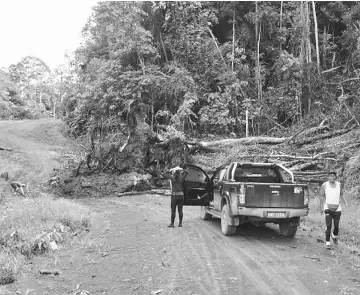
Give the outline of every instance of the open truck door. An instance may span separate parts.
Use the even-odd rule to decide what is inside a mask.
[[[212,192],[212,188],[209,177],[205,171],[201,168],[197,166],[187,164],[185,169],[188,173],[184,183],[184,205],[197,206],[207,206],[211,200],[212,196],[213,196]]]

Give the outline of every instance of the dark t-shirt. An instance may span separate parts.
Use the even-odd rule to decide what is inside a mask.
[[[175,171],[169,175],[169,178],[171,182],[172,192],[172,194],[179,193],[183,193],[183,187],[184,181],[188,173],[184,170],[177,170]]]

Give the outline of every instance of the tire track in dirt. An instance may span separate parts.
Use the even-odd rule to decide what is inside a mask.
[[[281,291],[287,294],[312,294],[302,283],[295,279],[297,275],[285,265],[284,259],[277,255],[275,255],[270,246],[265,246],[258,240],[253,238],[247,237],[241,241],[235,237],[229,238],[223,237],[223,243],[220,243],[219,240],[213,240],[219,247],[223,246],[227,249],[226,253],[238,262],[243,267],[239,270],[250,279],[257,287],[261,287],[260,291],[269,294],[274,294]],[[208,225],[199,223],[201,227],[206,227],[206,230],[202,231],[210,240],[212,237],[211,233],[218,235],[221,233],[216,232],[215,229]],[[275,268],[270,266],[269,261],[282,262],[284,270],[281,275],[279,272],[282,267]],[[271,286],[272,286],[273,293],[268,293]]]
[[[167,240],[173,241],[174,247],[168,253],[169,258],[165,264],[173,264],[168,275],[170,282],[166,288],[174,294],[179,294],[174,292],[175,282],[180,274],[186,277],[193,278],[190,283],[194,283],[198,288],[200,294],[221,294],[221,288],[219,282],[216,280],[210,280],[217,275],[212,263],[210,254],[206,247],[202,237],[194,228],[194,219],[193,215],[190,220],[188,220],[186,228],[176,229],[169,229]],[[165,206],[160,206],[154,207],[153,204],[147,204],[139,205],[138,203],[138,208],[152,212],[151,218],[155,221],[164,221],[170,219],[170,208],[166,210]],[[194,279],[196,273],[195,269],[202,275],[201,279]],[[195,235],[200,242],[196,243],[194,240]],[[175,246],[181,245],[181,250]],[[149,200],[156,199],[147,197]]]
[[[202,281],[195,280],[202,294],[223,294],[227,288],[225,280],[229,271],[227,265],[225,269],[221,267],[217,269],[214,266],[215,261],[220,261],[220,254],[215,245],[222,250],[222,246],[226,246],[233,252],[224,251],[229,261],[234,260],[239,253],[234,252],[224,240],[223,236],[221,237],[221,232],[216,232],[212,229],[213,234],[220,238],[223,243],[215,242],[213,238],[209,233],[210,228],[206,227],[204,221],[198,220],[199,216],[195,217],[193,213],[189,218],[187,228],[183,228],[181,234],[175,235],[171,229],[170,238],[178,243],[184,242],[187,247],[187,255],[192,258],[192,266],[193,270],[189,270],[184,261],[179,256],[179,252],[174,250],[170,253],[173,255],[172,260],[177,262],[178,267],[182,269],[187,269],[189,277],[194,276],[194,269],[200,269],[202,274]],[[264,294],[275,294],[276,291],[269,293],[269,284],[265,282],[257,275],[252,271],[252,267],[250,267],[241,260],[238,259],[237,268],[237,273],[242,273],[244,277],[256,287],[258,291]],[[159,216],[169,218],[170,212],[166,213],[165,208],[155,210],[150,206],[143,206],[148,208]],[[192,238],[192,235],[197,237],[198,243]],[[248,257],[247,259],[252,262],[254,261]],[[248,247],[252,247],[251,242]],[[216,279],[217,277],[221,280]]]
[[[194,271],[189,269],[189,264],[180,256],[182,255],[186,245],[187,253],[187,257],[197,258],[198,264],[194,265],[194,260],[192,260],[192,269],[200,268],[203,276],[202,280],[192,280],[199,288],[200,294],[205,294],[214,292],[214,283],[208,277],[203,274],[207,272],[207,270],[204,266],[204,262],[200,259],[199,252],[190,241],[191,241],[191,234],[194,233],[191,226],[191,231],[185,228],[179,230],[170,228],[167,239],[173,242],[174,246],[168,253],[169,259],[164,263],[172,265],[167,275],[169,282],[166,287],[166,290],[169,290],[170,294],[179,294],[174,290],[176,286],[175,282],[182,273],[183,276],[194,277]],[[145,210],[152,212],[151,219],[158,221],[164,221],[170,219],[170,208],[166,210],[165,206],[158,206],[155,208],[150,204],[137,206]],[[176,246],[182,245],[182,252]],[[203,282],[204,278],[207,282],[205,285]],[[150,200],[156,198],[148,197]]]
[[[193,271],[188,269],[188,273],[190,277],[194,275],[194,271],[196,268],[201,275],[202,273],[202,277],[200,280],[196,280],[202,294],[212,293],[220,294],[221,290],[221,286],[217,280],[210,280],[216,276],[216,273],[211,260],[211,256],[209,252],[206,248],[201,235],[195,231],[193,225],[190,232],[186,231],[183,232],[182,238],[185,242],[187,247],[187,252],[190,258],[193,265]],[[192,237],[192,235],[196,236],[199,238]],[[197,239],[199,242],[195,243]]]
[[[251,257],[245,253],[243,249],[241,251],[238,249],[236,250],[232,247],[229,244],[222,236],[221,243],[219,239],[213,239],[212,233],[217,236],[221,233],[215,231],[212,227],[204,225],[199,225],[205,229],[201,232],[207,237],[207,240],[213,241],[214,244],[219,247],[228,258],[233,261],[237,269],[238,275],[246,278],[260,294],[275,294],[279,290],[271,289],[271,285],[269,281],[265,280],[263,277],[264,274],[262,272],[262,277],[258,275],[259,271],[259,267]],[[252,247],[251,245],[247,245],[247,247]],[[231,238],[233,242],[234,239]]]
[[[270,227],[263,229],[238,229],[236,235],[232,237],[226,237],[221,234],[219,220],[204,221],[199,218],[198,208],[184,207],[185,218],[184,227],[166,230],[164,238],[172,241],[166,260],[172,265],[164,278],[166,294],[188,294],[190,290],[198,294],[280,294],[321,294],[325,292],[329,294],[338,294],[337,282],[330,282],[336,279],[347,286],[347,278],[339,280],[336,274],[346,270],[342,269],[333,274],[318,272],[325,268],[330,255],[319,253],[320,247],[311,243],[307,237],[302,234],[293,240],[280,237],[277,230]],[[154,197],[142,203],[138,198],[136,207],[151,213],[147,216],[157,223],[162,223],[165,228],[168,223],[170,216],[169,199],[165,197]],[[321,255],[322,261],[308,260],[302,257],[306,255]],[[334,255],[334,260],[339,259]],[[317,271],[317,276],[313,275]]]
[[[180,258],[178,251],[173,250],[168,254],[172,255],[171,261],[176,262],[178,269],[183,269],[191,278],[194,274],[194,269],[201,269],[202,277],[201,282],[196,280],[197,285],[202,293],[222,294],[228,288],[224,280],[227,276],[228,270],[220,267],[216,270],[214,266],[215,262],[220,260],[218,248],[223,254],[229,261],[234,261],[232,267],[236,266],[237,272],[241,277],[246,279],[259,293],[266,294],[277,294],[280,290],[288,294],[311,294],[308,289],[304,287],[302,283],[294,279],[296,275],[288,269],[279,275],[279,268],[275,268],[269,265],[268,261],[277,261],[282,262],[281,256],[275,254],[269,246],[263,244],[256,239],[248,236],[244,237],[241,244],[238,240],[233,237],[224,237],[220,230],[216,229],[205,222],[198,219],[193,212],[188,221],[189,229],[183,228],[181,233],[177,234],[172,230],[170,230],[170,239],[179,244],[184,243],[187,247],[187,253],[188,257],[192,257],[193,270],[190,271],[184,260]],[[154,217],[158,220],[164,220],[164,218],[169,218],[170,212],[163,207],[155,209],[151,204],[141,205],[137,204],[142,208],[153,212]],[[192,236],[196,236],[199,243],[196,243]],[[176,270],[172,274],[172,280],[176,275]],[[210,280],[217,277],[222,277],[220,281],[216,279]]]

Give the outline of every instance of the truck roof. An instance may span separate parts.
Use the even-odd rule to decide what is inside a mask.
[[[234,162],[232,163],[237,163],[238,166],[238,164],[241,165],[254,166],[258,167],[261,166],[265,167],[263,166],[270,166],[268,167],[274,166],[278,166],[278,164],[274,163],[262,163],[246,162]]]

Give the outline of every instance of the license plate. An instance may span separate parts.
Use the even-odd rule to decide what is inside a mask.
[[[268,212],[267,215],[267,217],[280,218],[282,218],[286,217],[286,213],[284,212]]]

